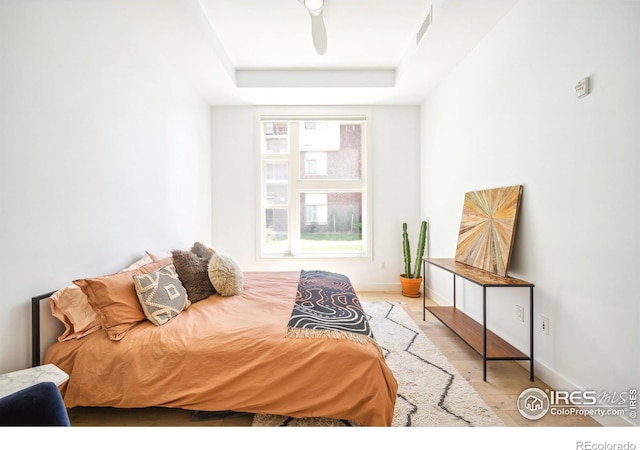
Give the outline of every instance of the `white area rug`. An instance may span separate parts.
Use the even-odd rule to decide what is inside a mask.
[[[442,353],[424,334],[408,314],[397,302],[366,302],[362,302],[377,341],[384,352],[387,363],[393,372],[399,385],[393,423],[397,427],[473,427],[504,426],[503,422],[484,402],[473,388],[456,370]],[[358,424],[333,419],[317,418],[295,419],[281,416],[256,414],[252,426],[357,426]]]

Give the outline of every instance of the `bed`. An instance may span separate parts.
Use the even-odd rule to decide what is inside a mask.
[[[70,302],[77,306],[86,298],[98,318],[66,317],[62,312],[61,289],[49,298],[53,314],[65,324],[65,332],[46,351],[43,363],[53,363],[69,374],[69,380],[61,389],[67,409],[79,406],[127,408],[162,407],[201,411],[232,411],[301,417],[324,417],[349,420],[364,426],[391,426],[398,385],[376,342],[354,290],[346,275],[320,271],[250,272],[236,273],[242,282],[240,292],[222,295],[217,291],[185,307],[160,325],[152,321],[139,297],[138,285],[131,286],[132,280],[167,267],[173,260],[169,258],[136,265],[112,275],[90,279],[97,283],[90,290],[85,279],[65,288],[76,297]],[[108,301],[102,304],[95,302],[100,287]],[[137,293],[138,311],[130,298]],[[338,324],[337,328],[323,325],[318,317],[330,324]],[[127,301],[128,313],[120,312]]]

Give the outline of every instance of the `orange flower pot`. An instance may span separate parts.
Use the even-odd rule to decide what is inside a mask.
[[[407,278],[401,273],[400,279],[402,291],[402,295],[409,297],[415,298],[420,297],[420,290],[422,283],[422,277],[414,278]]]

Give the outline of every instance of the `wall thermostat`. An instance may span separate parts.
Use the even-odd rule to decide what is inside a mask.
[[[585,77],[577,82],[575,86],[575,89],[576,97],[579,98],[583,97],[589,94],[589,77]]]

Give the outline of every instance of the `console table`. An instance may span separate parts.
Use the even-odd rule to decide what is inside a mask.
[[[534,284],[508,276],[504,277],[451,259],[423,258],[424,275],[423,282],[423,321],[427,310],[438,319],[473,349],[483,357],[483,381],[487,380],[487,360],[530,360],[530,380],[534,382],[533,315]],[[530,315],[529,332],[529,355],[522,352],[489,330],[486,325],[487,311],[487,288],[496,288],[499,287],[521,287],[529,289],[529,311]],[[453,274],[453,306],[426,306],[426,272],[427,264],[440,268]],[[456,308],[456,277],[465,279],[482,287],[483,316],[481,324]]]

